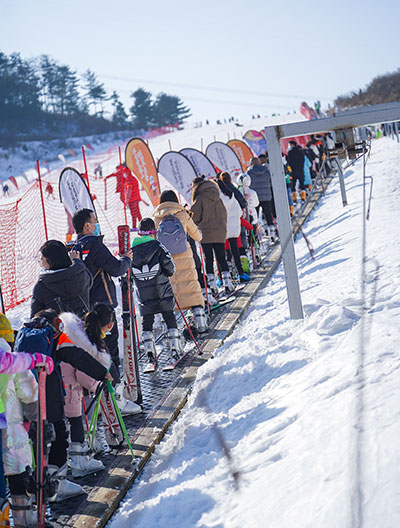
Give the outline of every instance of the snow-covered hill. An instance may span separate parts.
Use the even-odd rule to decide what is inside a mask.
[[[315,248],[315,260],[311,260],[303,239],[296,240],[296,251],[305,315],[303,322],[289,320],[283,269],[281,265],[272,280],[256,298],[244,320],[211,360],[201,368],[188,404],[154,454],[141,479],[132,489],[123,505],[110,523],[110,528],[207,527],[242,528],[336,528],[340,527],[393,528],[400,526],[399,488],[400,484],[399,444],[400,432],[400,363],[397,356],[400,337],[400,238],[398,234],[398,196],[400,189],[400,148],[395,141],[385,138],[373,142],[367,173],[374,177],[371,217],[367,224],[367,258],[365,330],[361,337],[362,304],[360,294],[362,207],[362,166],[360,161],[345,173],[349,206],[342,207],[338,180],[333,181],[305,228]],[[218,427],[231,451],[233,462],[229,465],[216,436],[214,426]],[[231,470],[239,472],[239,488],[235,488]]]

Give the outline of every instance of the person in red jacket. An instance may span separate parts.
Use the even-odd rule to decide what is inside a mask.
[[[139,204],[141,200],[139,188],[139,184],[137,180],[125,163],[116,166],[116,172],[107,177],[116,176],[117,179],[116,192],[120,194],[120,198],[124,205],[128,206],[130,210],[132,218],[132,227],[136,228],[137,224],[142,218],[139,207]]]

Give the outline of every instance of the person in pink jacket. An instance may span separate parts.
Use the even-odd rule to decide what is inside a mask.
[[[84,433],[82,417],[82,407],[83,389],[87,390],[90,394],[95,392],[99,382],[66,363],[61,363],[62,374],[66,393],[64,410],[70,424],[71,438],[70,450],[72,475],[77,478],[105,468],[102,462],[88,455],[89,448],[84,439]],[[108,369],[111,367],[112,362],[111,357],[106,348],[99,343],[95,343],[89,338],[94,332],[104,339],[106,332],[110,332],[115,322],[115,313],[111,306],[103,303],[96,303],[93,309],[87,313],[83,321],[71,313],[61,313],[60,318],[64,324],[64,332],[75,345],[89,353],[95,359]],[[97,426],[98,431],[102,430],[101,420]],[[104,439],[99,439],[105,451]]]

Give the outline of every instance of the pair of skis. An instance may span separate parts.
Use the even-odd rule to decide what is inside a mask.
[[[143,399],[139,375],[138,360],[138,345],[136,321],[136,316],[133,297],[130,266],[127,273],[120,278],[120,282],[122,298],[123,342],[123,365],[124,369],[123,378],[123,396],[134,403],[140,405]],[[104,417],[104,424],[107,443],[112,447],[120,447],[127,437],[124,433],[124,424],[120,416],[119,410],[109,390],[107,395],[104,390],[98,400],[98,405],[101,409]],[[127,253],[130,247],[130,230],[128,225],[122,225],[118,227],[118,238],[119,252],[122,256]]]

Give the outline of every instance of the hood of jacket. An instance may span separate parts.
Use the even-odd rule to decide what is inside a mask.
[[[193,202],[199,194],[206,196],[208,200],[216,202],[220,199],[220,195],[219,188],[217,184],[210,180],[205,180],[200,182],[194,187],[193,192]]]
[[[64,312],[59,316],[64,324],[64,332],[73,343],[87,352],[109,370],[111,363],[111,357],[108,352],[104,352],[98,349],[89,339],[85,330],[83,321],[79,317],[72,313]]]
[[[47,270],[40,275],[38,282],[42,282],[48,289],[58,297],[69,299],[75,298],[80,292],[88,287],[88,276],[86,266],[81,260],[74,260],[72,264],[67,268],[56,270]]]
[[[132,267],[136,267],[141,268],[145,265],[149,265],[156,257],[160,247],[160,243],[156,240],[150,236],[143,236],[134,239],[132,243]],[[158,256],[157,259],[158,262]]]
[[[181,205],[179,203],[167,201],[167,202],[162,203],[157,206],[153,213],[153,216],[156,220],[156,218],[160,220],[166,216],[170,214],[174,215],[179,212],[185,211],[185,208]]]

